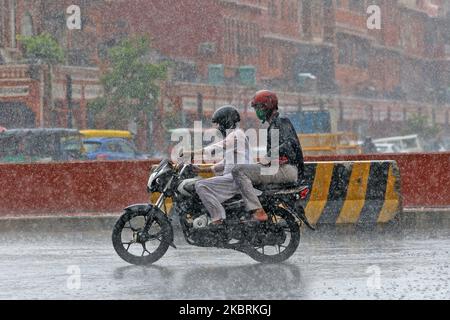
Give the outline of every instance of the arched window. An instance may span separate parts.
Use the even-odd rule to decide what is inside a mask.
[[[31,16],[28,12],[22,17],[21,28],[21,34],[24,36],[33,36],[34,34],[33,21]]]

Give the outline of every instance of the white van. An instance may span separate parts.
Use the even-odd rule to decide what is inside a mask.
[[[390,144],[394,145],[399,152],[404,153],[423,152],[424,150],[420,139],[418,135],[407,135],[409,136],[388,137],[390,138],[374,139],[373,141],[376,145],[381,144]]]
[[[391,143],[377,143],[375,145],[378,153],[399,153],[400,151],[396,145]]]

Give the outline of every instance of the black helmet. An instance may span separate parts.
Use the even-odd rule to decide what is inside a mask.
[[[232,129],[236,128],[236,123],[240,121],[240,115],[238,111],[234,106],[230,105],[226,105],[221,107],[215,111],[212,117],[212,123],[219,124],[219,131],[224,135],[226,134],[226,130]]]

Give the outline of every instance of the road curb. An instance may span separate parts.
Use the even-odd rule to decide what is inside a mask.
[[[97,232],[102,231],[107,232],[111,232],[115,224],[121,213],[116,214],[96,215],[88,215],[84,214],[79,216],[71,215],[43,216],[32,216],[4,217],[0,218],[0,233],[4,233],[13,231],[15,232],[19,231],[23,233],[41,231],[42,233],[61,232]],[[173,223],[175,233],[181,232],[181,228],[178,223]]]
[[[43,216],[13,216],[0,218],[0,232],[16,231],[27,232],[39,230],[43,232],[82,232],[99,231],[103,230],[107,232],[111,231],[121,213],[112,213],[100,215],[94,214]],[[415,208],[413,209],[405,209],[399,216],[397,220],[394,224],[401,228],[405,228],[409,229],[420,228],[433,227],[437,226],[450,228],[450,208],[436,209]],[[320,229],[328,229],[338,227],[335,225],[321,225]],[[174,218],[174,227],[177,231],[180,227]],[[342,229],[353,229],[352,226],[347,226],[343,225]]]
[[[402,227],[407,228],[436,227],[445,227],[450,228],[450,208],[409,208],[404,210],[400,216],[399,222]]]
[[[29,217],[25,216],[19,217],[4,217],[0,219],[0,232],[16,231],[27,232],[39,230],[43,232],[71,232],[69,231],[83,232],[103,230],[112,230],[112,228],[119,215],[105,215],[81,216],[59,215],[57,216],[37,216]]]

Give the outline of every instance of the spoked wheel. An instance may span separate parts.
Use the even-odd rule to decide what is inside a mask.
[[[290,258],[295,252],[299,245],[300,239],[300,227],[293,216],[281,208],[277,208],[274,212],[269,213],[270,221],[259,225],[256,230],[256,235],[251,242],[246,252],[250,257],[259,262],[264,263],[280,263]]]
[[[158,213],[153,216],[149,230],[146,234],[143,230],[146,222],[149,218],[145,212],[126,212],[119,218],[114,227],[112,237],[113,246],[118,255],[124,260],[132,264],[139,265],[146,265],[154,263],[164,255],[173,239],[173,229],[168,220],[162,214]]]

